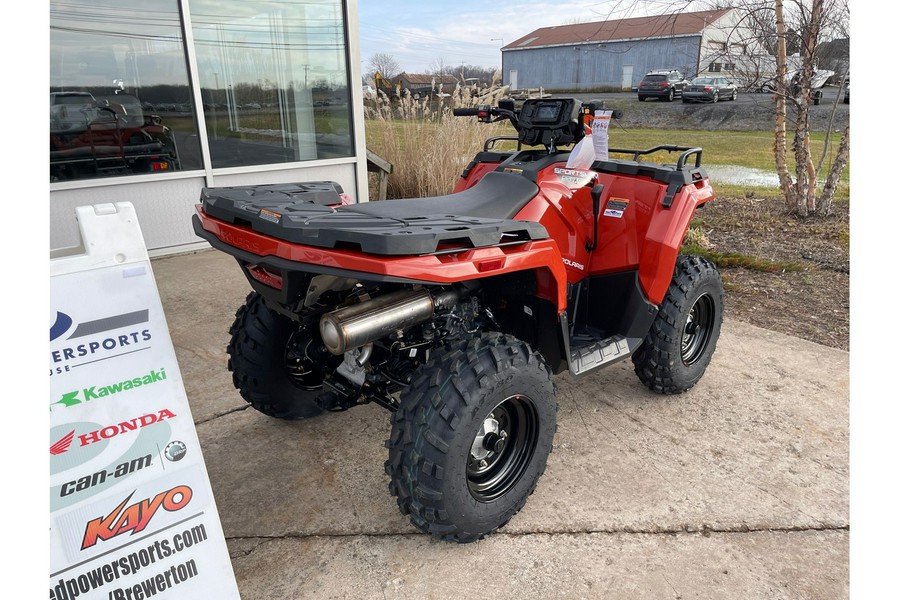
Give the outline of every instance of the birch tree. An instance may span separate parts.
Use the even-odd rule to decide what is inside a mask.
[[[833,160],[826,174],[820,173],[821,160],[817,163],[813,157],[810,141],[810,124],[811,82],[815,71],[817,50],[824,28],[831,26],[830,20],[839,20],[843,11],[849,11],[845,3],[822,0],[788,0],[790,12],[795,21],[792,30],[797,34],[800,44],[800,67],[795,77],[789,81],[787,77],[787,45],[788,29],[785,12],[785,0],[774,0],[774,12],[776,43],[775,143],[774,147],[775,161],[780,187],[790,211],[804,217],[815,215],[822,216],[829,214],[837,187],[849,157],[850,124],[844,129]],[[793,135],[791,150],[794,160],[793,175],[790,170],[788,158],[788,107],[793,109],[794,119],[791,127]],[[820,175],[825,175],[824,183],[819,187]]]

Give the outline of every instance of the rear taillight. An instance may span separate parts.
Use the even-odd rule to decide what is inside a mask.
[[[712,91],[712,88],[708,86],[703,87],[704,91]]]
[[[250,276],[257,281],[265,285],[273,288],[279,290],[283,289],[283,282],[282,277],[278,274],[268,270],[260,265],[249,264],[246,268],[247,271]]]
[[[669,85],[669,83],[667,82],[663,82],[659,85],[662,87],[668,87]]]

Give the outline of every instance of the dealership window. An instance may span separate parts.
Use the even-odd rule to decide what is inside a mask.
[[[50,182],[118,176],[158,174],[203,169],[207,149],[212,168],[237,167],[354,156],[349,95],[344,3],[340,0],[153,0],[94,0],[50,0]],[[190,11],[193,43],[186,47],[181,9]],[[190,83],[188,55],[195,59],[199,81]],[[208,148],[201,148],[200,128],[207,130]],[[203,112],[195,104],[194,98],[202,98]]]
[[[710,63],[708,71],[710,72],[721,72],[722,70],[722,64],[717,62]]]
[[[190,0],[190,11],[211,161],[214,168],[279,163],[353,156],[343,6],[341,0],[288,0],[247,2],[243,0]]]
[[[202,168],[197,133],[197,124],[192,105],[180,16],[177,0],[92,0],[50,0],[50,180],[58,181],[141,174],[147,175]]]

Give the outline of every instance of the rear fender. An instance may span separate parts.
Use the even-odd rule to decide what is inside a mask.
[[[659,202],[655,208],[656,213],[651,220],[642,249],[639,268],[639,277],[641,285],[649,301],[657,305],[662,302],[670,284],[681,245],[697,208],[715,197],[709,179],[704,179],[683,187],[676,195],[670,208],[666,208]]]
[[[247,263],[261,263],[267,265],[269,271],[277,276],[279,271],[299,271],[311,273],[336,275],[363,280],[432,285],[449,285],[471,280],[478,280],[523,271],[533,271],[536,283],[536,296],[552,303],[558,314],[566,309],[566,273],[560,252],[554,240],[549,238],[500,247],[484,247],[446,253],[406,256],[371,255],[353,251],[321,248],[292,243],[258,233],[245,226],[231,224],[210,216],[198,205],[193,220],[195,233],[216,248]]]

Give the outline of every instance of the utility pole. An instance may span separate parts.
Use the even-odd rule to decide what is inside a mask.
[[[492,38],[491,41],[500,41],[501,53],[501,67],[500,74],[501,72],[500,82],[502,85],[503,81],[504,74],[503,53],[502,49],[505,45],[504,38]]]

